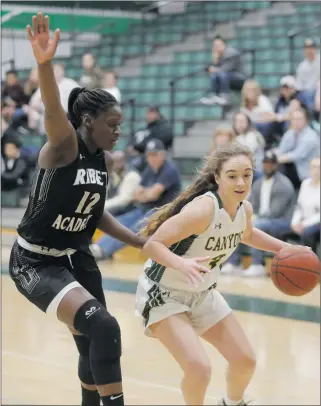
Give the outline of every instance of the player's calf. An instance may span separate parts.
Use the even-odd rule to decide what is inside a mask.
[[[89,339],[90,344],[89,349],[89,360],[94,382],[98,388],[104,406],[112,404],[114,406],[120,406],[124,405],[121,380],[122,381],[120,361],[121,351],[121,337],[119,325],[116,319],[108,313],[108,311],[95,299],[90,299],[78,309],[74,318],[74,328]]]

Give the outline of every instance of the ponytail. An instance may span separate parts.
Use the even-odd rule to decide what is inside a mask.
[[[82,122],[82,117],[84,113],[90,113],[94,118],[101,112],[118,104],[117,100],[111,94],[104,90],[100,89],[89,89],[77,87],[77,88],[72,89],[68,99],[68,117],[71,123],[75,129],[79,128]]]

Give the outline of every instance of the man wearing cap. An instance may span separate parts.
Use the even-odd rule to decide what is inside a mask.
[[[156,139],[161,140],[167,151],[172,147],[173,139],[173,134],[172,129],[169,123],[163,116],[158,106],[152,105],[147,109],[146,113],[146,117],[147,127],[138,131],[134,134],[130,143],[130,149],[134,152],[144,154],[147,143],[151,140]]]
[[[280,238],[284,235],[291,232],[291,220],[296,201],[293,185],[287,177],[278,171],[278,164],[277,157],[272,151],[266,151],[263,160],[263,168],[264,176],[253,183],[250,199],[253,207],[253,223],[255,227],[275,237]],[[241,260],[240,255],[240,250],[235,251],[221,271],[224,273],[240,273],[241,270],[243,276],[264,276],[265,272],[263,263],[264,261],[264,255],[263,251],[251,248],[252,264],[248,269],[244,270],[240,269]]]
[[[125,214],[116,217],[119,222],[133,231],[137,232],[141,225],[142,220],[149,217],[155,208],[162,206],[170,202],[179,194],[181,187],[181,181],[178,171],[173,163],[167,159],[167,154],[164,144],[158,139],[148,141],[145,151],[147,166],[142,173],[140,184],[134,193],[133,200],[134,208]],[[91,246],[91,250],[96,259],[111,258],[115,252],[125,245],[121,242],[105,234],[97,243]]]
[[[314,97],[317,85],[317,83],[320,78],[320,55],[317,50],[317,45],[315,41],[311,39],[306,39],[304,43],[304,54],[305,58],[299,65],[297,69],[296,77],[297,87],[302,93],[304,100],[305,104],[307,104],[309,108],[313,108]]]
[[[262,113],[263,119],[266,124],[266,133],[270,135],[266,141],[268,145],[273,145],[274,141],[278,142],[288,128],[289,124],[290,116],[290,107],[291,101],[295,99],[301,101],[299,102],[304,102],[303,98],[297,88],[295,76],[287,75],[281,78],[280,85],[280,94],[275,106],[274,112]]]

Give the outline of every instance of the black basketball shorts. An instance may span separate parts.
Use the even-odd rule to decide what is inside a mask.
[[[65,255],[61,257],[56,257],[32,252],[23,248],[15,241],[11,253],[9,267],[9,273],[17,288],[31,303],[35,304],[38,308],[47,313],[56,313],[60,302],[67,292],[76,287],[82,286],[104,306],[106,306],[105,298],[102,287],[102,281],[101,274],[95,260],[90,252],[76,252],[69,257]]]

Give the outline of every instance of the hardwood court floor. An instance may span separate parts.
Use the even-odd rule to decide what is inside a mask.
[[[320,327],[319,322],[320,292],[318,288],[303,298],[293,298],[285,296],[276,290],[269,279],[252,279],[248,281],[241,278],[221,276],[219,288],[235,310],[241,308],[246,311],[234,311],[254,346],[258,360],[256,375],[248,391],[248,395],[262,405],[320,405]],[[64,326],[40,312],[18,293],[9,277],[5,273],[2,278],[2,404],[65,405],[80,405],[80,392],[77,379],[77,353],[70,335]],[[104,286],[110,289],[106,294],[109,309],[118,319],[122,328],[123,344],[123,367],[125,398],[127,405],[178,405],[183,403],[179,388],[181,371],[173,360],[156,340],[145,337],[138,318],[134,317],[134,283],[141,270],[141,265],[112,264],[102,263],[101,267],[104,278]],[[204,343],[213,364],[213,377],[206,401],[207,405],[215,405],[224,393],[224,379],[225,361],[209,345]],[[269,315],[256,313],[265,311],[265,306]]]

